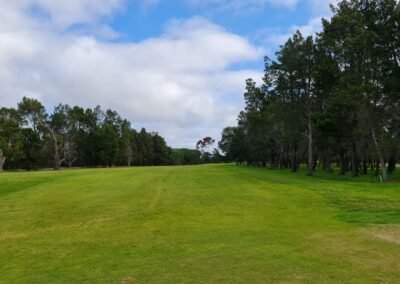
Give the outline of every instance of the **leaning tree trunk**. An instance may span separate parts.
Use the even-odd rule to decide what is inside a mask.
[[[4,155],[4,153],[2,149],[0,149],[0,172],[3,172],[3,168],[6,158]]]
[[[73,165],[78,158],[73,158],[75,159],[70,160],[67,162],[68,166],[68,168],[72,168],[73,166]]]
[[[45,122],[44,121],[40,121],[40,124],[47,129],[51,136],[53,141],[54,147],[54,152],[53,169],[55,170],[59,170],[61,166],[61,165],[64,160],[61,160],[60,157],[58,141],[55,131],[52,127]]]
[[[376,137],[375,131],[373,127],[371,127],[371,132],[374,144],[375,145],[379,160],[381,166],[382,174],[382,178],[383,182],[388,182],[389,180],[389,179],[385,164],[385,159],[384,161],[383,155]]]

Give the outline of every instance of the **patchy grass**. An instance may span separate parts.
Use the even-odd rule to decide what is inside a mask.
[[[9,283],[227,283],[397,283],[400,278],[400,184],[397,176],[390,184],[378,184],[371,176],[354,179],[319,173],[314,177],[306,177],[303,171],[296,174],[286,172],[229,165],[206,165],[208,166],[77,170],[56,172],[8,173],[0,175],[0,283]]]

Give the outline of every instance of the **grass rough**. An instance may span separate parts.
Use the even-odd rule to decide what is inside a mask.
[[[400,185],[398,176],[390,184],[380,184],[370,177],[354,179],[319,173],[314,177],[306,177],[304,172],[295,174],[279,170],[270,170],[230,165],[207,165],[203,166],[143,168],[92,169],[53,172],[7,173],[0,175],[0,283],[272,283],[398,283],[400,275]]]

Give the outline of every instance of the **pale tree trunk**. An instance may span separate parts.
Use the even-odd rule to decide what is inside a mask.
[[[54,170],[59,170],[62,162],[60,159],[59,148],[58,144],[58,140],[55,133],[53,129],[49,128],[50,131],[53,138],[54,148]]]
[[[76,160],[78,159],[76,158],[73,159],[68,161],[68,167],[71,168]]]
[[[54,160],[53,169],[55,170],[59,170],[61,166],[61,165],[64,160],[61,160],[60,157],[58,141],[56,134],[53,128],[50,127],[47,123],[43,123],[44,127],[46,127],[48,130],[53,140],[54,152]]]
[[[373,127],[371,127],[371,132],[374,144],[375,145],[378,156],[382,171],[382,178],[383,182],[388,182],[389,180],[389,179],[385,163],[381,149],[377,140],[375,131]]]
[[[3,172],[3,168],[6,158],[4,155],[4,153],[2,149],[0,149],[0,172]]]
[[[77,160],[78,159],[76,149],[75,151],[75,146],[74,142],[70,141],[70,139],[71,138],[68,137],[64,138],[64,161],[66,161],[68,168],[71,168],[73,165]]]

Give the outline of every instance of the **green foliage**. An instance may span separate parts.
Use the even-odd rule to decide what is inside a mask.
[[[393,173],[400,154],[400,87],[400,40],[400,2],[393,0],[343,0],[332,8],[333,16],[330,20],[323,20],[323,30],[315,36],[304,38],[298,30],[277,52],[275,62],[265,58],[264,84],[259,88],[252,79],[246,79],[245,110],[240,113],[238,119],[238,126],[224,129],[219,145],[230,161],[244,162],[250,165],[264,166],[268,164],[272,168],[289,168],[296,172],[302,162],[308,165],[308,174],[312,175],[318,163],[329,173],[335,161],[340,167],[342,176],[351,171],[354,177],[367,173],[369,167],[375,169],[377,176],[381,175],[384,181],[388,181],[388,173]]]
[[[0,108],[0,162],[0,172],[3,168],[10,170],[25,169],[29,170],[52,167],[56,169],[61,166],[66,167],[78,166],[83,167],[95,167],[130,166],[134,165],[149,166],[192,164],[200,163],[200,152],[196,150],[183,151],[182,157],[177,156],[158,133],[149,133],[143,128],[139,133],[133,129],[128,121],[121,118],[116,111],[108,110],[104,111],[98,106],[93,109],[84,109],[78,106],[58,105],[51,114],[46,113],[44,106],[36,99],[23,98],[16,109]]]
[[[194,165],[199,164],[202,162],[201,157],[202,153],[198,150],[188,149],[183,148],[181,149],[172,149],[172,164],[175,165]]]

